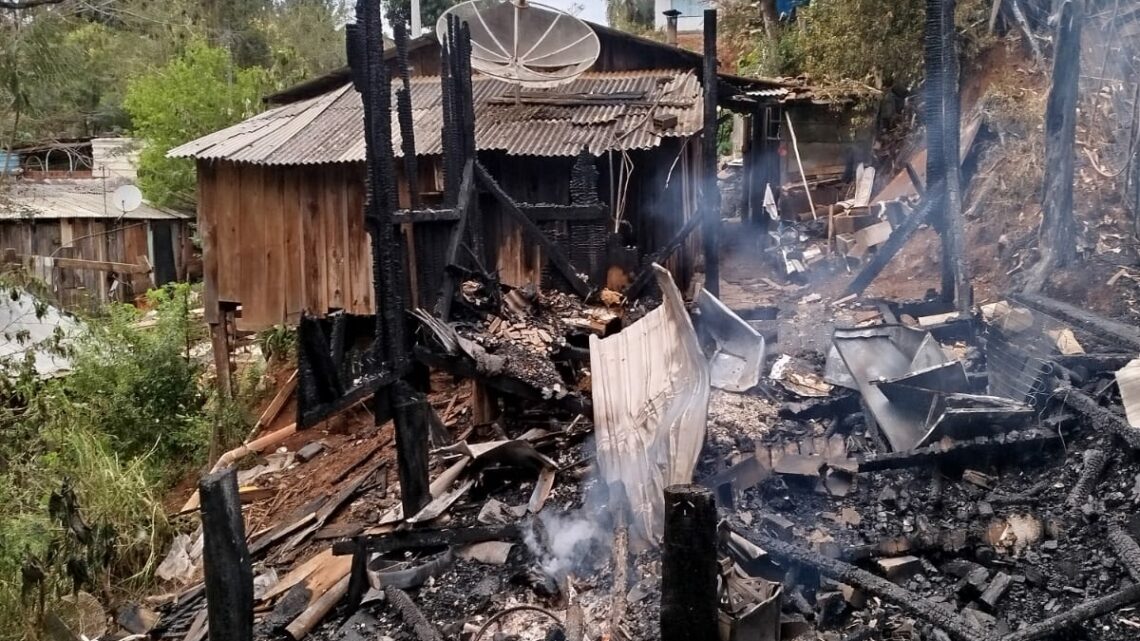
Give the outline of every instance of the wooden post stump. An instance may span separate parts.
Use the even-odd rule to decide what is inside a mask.
[[[719,641],[718,624],[716,508],[712,492],[706,488],[696,485],[674,485],[665,489],[665,517],[662,559],[661,626],[661,641]]]
[[[203,554],[205,587],[208,613],[210,641],[253,641],[253,611],[254,607],[252,563],[246,542],[235,470],[231,468],[204,476],[199,484],[204,545]]]

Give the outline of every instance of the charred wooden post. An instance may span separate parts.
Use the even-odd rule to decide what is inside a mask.
[[[393,215],[398,203],[391,129],[391,85],[383,54],[381,9],[378,2],[358,0],[356,7],[357,22],[347,33],[347,51],[355,87],[363,98],[367,177],[367,194],[364,219],[371,238],[374,296],[376,303],[376,336],[372,351],[382,359],[382,367],[400,379],[408,375],[411,363],[411,351],[406,332],[404,294],[407,283],[405,252],[402,235],[397,237],[393,223]],[[397,458],[405,514],[410,516],[429,500],[426,457],[428,422],[422,399],[405,380],[398,380],[374,395],[378,419],[387,407],[393,410],[397,436]],[[404,154],[415,157],[413,137],[404,136]],[[410,134],[410,118],[400,123],[405,134]],[[404,51],[401,66],[406,73],[406,55]]]
[[[1051,637],[1065,629],[1077,626],[1086,621],[1117,610],[1126,605],[1140,601],[1140,584],[1135,584],[1105,596],[1082,603],[1060,614],[1023,628],[1004,637],[1001,641],[1034,641]]]
[[[404,516],[409,517],[415,514],[430,501],[428,465],[429,408],[425,398],[404,381],[399,381],[391,387],[395,414],[395,438],[398,455],[397,466]]]
[[[815,569],[823,576],[863,590],[940,629],[957,641],[998,641],[998,637],[969,623],[947,607],[927,600],[914,593],[891,582],[849,564],[823,556],[815,552],[758,532],[748,532],[745,538],[765,550],[771,558],[782,563],[802,564]]]
[[[253,641],[253,586],[252,561],[246,542],[235,470],[231,468],[208,475],[199,482],[200,507],[204,541],[203,554],[205,587],[209,622],[210,638],[216,641]]]
[[[718,83],[717,62],[717,11],[713,9],[704,10],[704,49],[702,82],[704,94],[702,163],[701,216],[704,222],[702,228],[705,268],[705,288],[715,296],[719,296],[719,232],[721,224],[720,195],[717,183],[717,87]]]
[[[1076,483],[1071,490],[1066,502],[1069,507],[1079,507],[1088,499],[1106,468],[1109,461],[1108,455],[1103,450],[1091,449],[1084,452],[1083,459],[1083,467]]]
[[[661,641],[717,641],[719,637],[718,626],[716,507],[711,490],[697,485],[674,485],[665,489],[664,537],[662,549],[661,620]]]
[[[397,53],[398,69],[402,87],[397,94],[398,123],[400,127],[405,179],[408,186],[409,202],[410,209],[415,210],[422,208],[419,190],[418,172],[414,138],[408,53],[408,36],[406,26],[402,19],[395,22],[393,29]]]
[[[357,548],[353,552],[346,599],[347,605],[350,609],[355,609],[360,605],[369,587],[368,572],[367,566],[369,554],[367,549],[358,538],[353,540]]]
[[[1039,238],[1040,261],[1029,271],[1024,288],[1028,292],[1040,292],[1053,269],[1067,265],[1076,258],[1076,227],[1073,211],[1074,152],[1080,68],[1081,30],[1083,19],[1081,3],[1067,0],[1060,7],[1057,31],[1052,82],[1047,99],[1045,123],[1046,147],[1046,162],[1042,205],[1043,209]]]
[[[949,280],[943,283],[943,296],[945,300],[954,302],[957,309],[967,314],[972,306],[968,259],[965,257],[961,184],[959,60],[957,42],[957,33],[954,19],[957,0],[941,0],[942,10],[941,30],[943,69],[942,85],[943,99],[943,141],[945,157],[945,199],[943,211],[944,227],[942,237],[944,272],[949,271]]]

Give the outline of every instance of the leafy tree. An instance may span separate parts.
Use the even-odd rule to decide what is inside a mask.
[[[421,23],[424,28],[434,30],[436,23],[441,15],[448,9],[456,4],[461,0],[420,0]],[[411,0],[383,0],[386,21],[391,24],[399,17],[403,18],[406,24],[410,25],[411,7]],[[413,37],[419,34],[412,34]]]
[[[616,28],[632,32],[638,32],[653,29],[654,25],[654,0],[606,0],[606,13],[609,24]]]
[[[189,160],[166,158],[166,152],[175,146],[235,123],[256,113],[260,104],[260,97],[270,85],[269,74],[262,68],[239,69],[226,50],[198,41],[192,43],[183,54],[162,67],[132,80],[128,85],[124,105],[132,120],[134,132],[146,143],[139,160],[139,185],[150,201],[163,205],[177,205],[193,202],[194,166]]]
[[[269,51],[269,70],[276,85],[280,87],[298,82],[318,74],[343,66],[345,62],[344,34],[341,26],[347,17],[344,4],[330,0],[290,0],[276,4],[273,11],[259,20],[259,28],[262,32]]]
[[[8,19],[0,15],[0,116],[5,124],[5,148],[9,148],[21,139],[21,122],[35,118],[51,108],[54,89],[74,60],[74,52],[71,48],[58,46],[65,30],[63,20],[53,14],[46,14],[34,20]]]

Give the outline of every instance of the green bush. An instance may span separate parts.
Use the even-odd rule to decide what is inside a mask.
[[[84,589],[103,599],[116,599],[146,587],[171,535],[161,504],[162,494],[174,482],[204,464],[211,426],[217,425],[223,438],[242,439],[248,424],[242,407],[231,401],[221,401],[202,378],[202,367],[189,357],[189,347],[204,336],[203,328],[189,316],[190,289],[188,285],[173,285],[147,295],[156,312],[156,323],[146,327],[136,324],[141,314],[130,306],[111,306],[101,317],[88,319],[86,329],[67,346],[51,340],[41,348],[69,352],[74,367],[68,376],[42,381],[30,373],[30,358],[0,364],[3,397],[0,406],[0,640],[35,637],[41,595],[48,605],[74,589]],[[13,286],[0,287],[0,295],[8,295]]]

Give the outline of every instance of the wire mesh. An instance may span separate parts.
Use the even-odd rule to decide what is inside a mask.
[[[1071,331],[1076,343],[1086,349],[1094,349],[1099,346],[1096,338],[1060,319],[1036,309],[1017,308],[1014,313],[985,325],[982,333],[985,343],[986,368],[988,372],[988,394],[1016,400],[1038,408],[1043,407],[1053,393],[1058,375],[1054,361],[1060,351],[1058,344],[1066,330]]]

